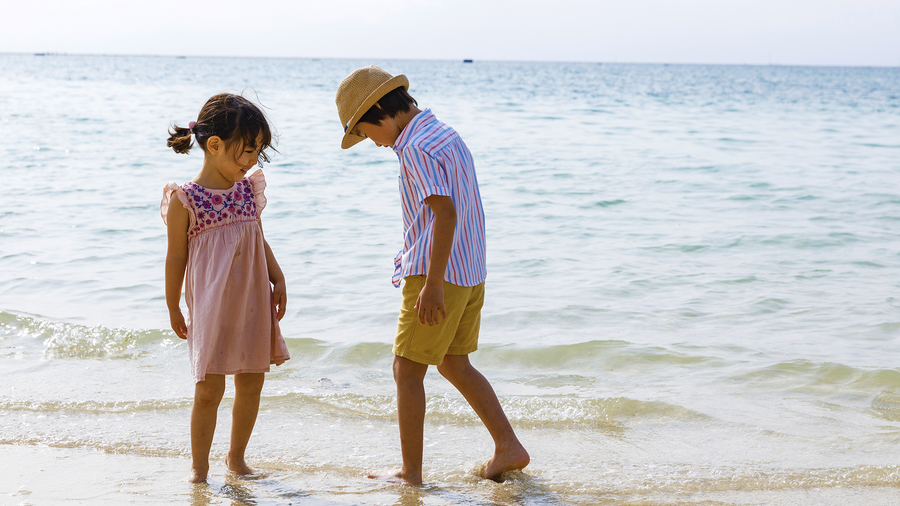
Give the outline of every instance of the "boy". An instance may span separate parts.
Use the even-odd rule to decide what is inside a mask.
[[[369,475],[400,480],[408,484],[420,484],[422,480],[423,436],[426,401],[423,381],[429,365],[436,365],[439,372],[457,388],[478,415],[492,436],[495,446],[493,457],[483,466],[482,477],[499,481],[503,472],[525,468],[531,459],[515,435],[490,384],[469,362],[468,354],[476,350],[484,295],[485,263],[484,215],[471,154],[454,129],[436,119],[429,109],[422,111],[408,92],[409,83],[404,75],[393,76],[378,67],[370,66],[356,70],[341,82],[335,99],[344,133],[342,148],[346,149],[367,138],[379,146],[391,147],[398,156],[401,168],[400,187],[404,226],[404,244],[394,261],[393,284],[398,287],[404,279],[403,299],[394,346],[393,372],[397,388],[398,414],[403,464],[400,470]]]

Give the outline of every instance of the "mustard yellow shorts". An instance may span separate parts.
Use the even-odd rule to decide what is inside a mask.
[[[445,355],[467,355],[477,350],[482,307],[484,302],[484,282],[472,287],[459,286],[443,281],[444,304],[447,317],[434,326],[420,323],[415,305],[426,279],[425,275],[414,275],[404,278],[402,293],[403,298],[393,350],[394,354],[422,364],[440,365]]]

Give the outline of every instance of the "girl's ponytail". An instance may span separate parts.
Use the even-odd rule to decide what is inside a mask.
[[[190,128],[180,127],[174,124],[173,129],[168,131],[170,135],[167,141],[167,146],[172,148],[176,153],[187,154],[193,146],[193,142],[191,137],[192,131]]]
[[[236,156],[235,161],[241,154],[241,146],[252,146],[259,150],[258,161],[261,164],[270,160],[266,150],[278,151],[272,147],[273,137],[265,114],[254,104],[242,96],[222,92],[210,98],[199,113],[196,121],[190,121],[187,128],[174,125],[169,131],[170,136],[166,144],[176,152],[187,154],[193,146],[195,140],[200,149],[206,152],[206,142],[213,137],[218,137],[225,142],[232,154]]]

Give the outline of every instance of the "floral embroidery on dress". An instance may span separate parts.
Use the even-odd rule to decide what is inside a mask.
[[[253,190],[249,180],[245,178],[231,189],[220,194],[221,190],[211,190],[191,182],[186,183],[181,187],[196,211],[196,222],[189,232],[189,237],[193,237],[203,232],[226,226],[231,224],[256,221],[258,216],[257,205],[253,196]]]

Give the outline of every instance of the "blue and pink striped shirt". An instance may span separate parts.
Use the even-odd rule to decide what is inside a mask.
[[[393,146],[401,166],[399,182],[402,204],[404,231],[403,249],[395,257],[395,270],[392,279],[394,286],[399,286],[401,279],[411,275],[426,275],[430,264],[433,236],[434,216],[424,199],[432,195],[450,196],[456,209],[457,219],[453,244],[444,280],[459,286],[475,286],[486,279],[486,264],[484,214],[472,156],[467,147],[457,132],[436,118],[429,108],[414,117],[401,133]]]

